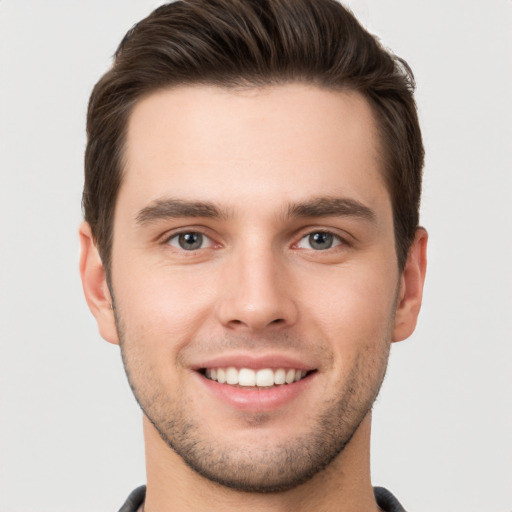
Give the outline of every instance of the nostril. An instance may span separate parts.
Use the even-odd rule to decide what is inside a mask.
[[[266,324],[266,326],[278,325],[277,326],[287,323],[286,322],[286,320],[282,318],[278,318],[273,320]],[[234,319],[229,322],[230,327],[236,327],[242,325],[248,325],[248,323],[247,323],[242,320],[236,319]]]

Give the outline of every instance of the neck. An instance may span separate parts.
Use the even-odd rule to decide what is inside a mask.
[[[272,493],[251,493],[233,490],[212,482],[199,475],[187,466],[179,456],[167,446],[151,423],[144,416],[144,432],[146,451],[147,477],[147,491],[145,505],[145,512],[162,512],[170,510],[179,510],[183,512],[236,512],[247,509],[257,512],[296,512],[318,510],[329,512],[359,512],[378,511],[370,480],[370,458],[369,454],[371,415],[369,412],[346,447],[327,467],[305,483],[288,491]]]

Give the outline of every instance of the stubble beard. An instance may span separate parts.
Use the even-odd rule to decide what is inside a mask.
[[[371,410],[384,379],[389,353],[390,341],[383,340],[377,353],[359,352],[351,371],[338,392],[330,399],[325,399],[309,431],[272,446],[235,446],[231,443],[220,444],[217,439],[208,437],[208,426],[195,418],[181,389],[174,390],[176,397],[172,403],[151,368],[146,366],[137,353],[137,341],[128,342],[124,332],[122,321],[114,308],[123,362],[129,384],[140,407],[168,447],[181,457],[187,466],[210,481],[238,491],[262,493],[282,492],[299,486],[327,467],[347,446],[363,420]],[[265,414],[251,416],[251,421],[257,426],[266,421]]]

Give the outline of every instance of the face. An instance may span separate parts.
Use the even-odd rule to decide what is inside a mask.
[[[163,440],[194,470],[212,480],[230,487],[261,492],[291,488],[312,477],[340,454],[370,409],[381,385],[396,324],[396,311],[403,294],[395,251],[391,202],[382,177],[374,118],[366,101],[355,93],[332,92],[311,86],[289,85],[239,91],[203,86],[178,88],[155,93],[137,103],[129,122],[125,157],[126,167],[115,210],[112,258],[112,292],[118,334],[129,382],[145,414]]]

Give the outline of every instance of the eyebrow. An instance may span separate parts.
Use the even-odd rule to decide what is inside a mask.
[[[321,197],[310,200],[290,205],[288,211],[288,217],[324,217],[329,216],[354,217],[370,221],[375,221],[376,215],[374,211],[360,202],[349,198],[327,197]]]
[[[156,221],[166,219],[187,217],[214,218],[223,218],[227,217],[227,212],[222,210],[214,204],[210,202],[198,201],[192,201],[177,199],[161,199],[153,202],[139,211],[136,217],[136,222],[141,225],[147,224]]]
[[[203,201],[194,201],[169,198],[156,200],[138,212],[136,219],[137,224],[142,225],[165,219],[190,217],[197,218],[224,219],[229,217],[228,211],[217,206],[213,202]],[[365,220],[374,221],[376,216],[374,211],[358,201],[349,198],[327,197],[319,197],[307,201],[289,204],[286,217],[291,218],[338,216],[343,217],[355,217]]]

